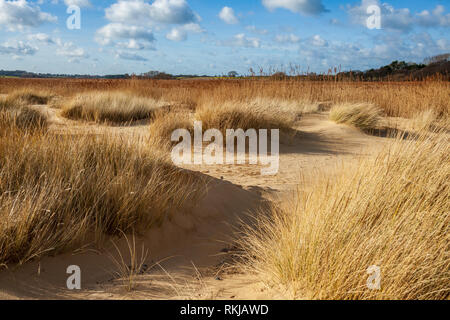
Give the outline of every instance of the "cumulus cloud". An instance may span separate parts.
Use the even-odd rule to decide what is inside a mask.
[[[150,50],[154,50],[154,47],[150,44],[145,42],[141,42],[134,39],[130,39],[125,41],[120,41],[116,43],[116,47],[128,49],[137,50],[143,50],[145,49]]]
[[[138,39],[148,43],[155,41],[154,33],[149,29],[145,27],[124,24],[122,23],[111,23],[99,29],[96,33],[96,41],[103,45],[108,45],[115,44],[119,40],[127,40],[138,44]]]
[[[92,5],[89,0],[64,0],[64,4],[67,6],[75,5],[79,7],[91,7]]]
[[[189,32],[194,33],[201,33],[205,31],[198,24],[194,23],[190,23],[185,25],[172,28],[170,32],[166,34],[166,38],[173,41],[185,41]]]
[[[189,6],[186,0],[154,0],[152,3],[147,0],[120,0],[105,9],[105,16],[111,23],[98,30],[96,38],[99,43],[103,45],[113,44],[119,47],[125,47],[129,49],[139,50],[144,48],[148,48],[150,43],[154,42],[155,38],[152,30],[158,30],[168,27],[172,24],[172,29],[166,34],[166,38],[173,41],[183,41],[187,39],[188,33],[200,33],[205,31],[199,25],[201,18]],[[126,40],[125,43],[116,40]]]
[[[275,41],[278,43],[298,43],[300,40],[300,38],[294,34],[290,34],[276,35],[275,37]]]
[[[35,34],[31,34],[27,36],[28,40],[33,41],[34,41],[46,44],[53,44],[55,43],[53,39],[47,34],[43,33],[39,33]]]
[[[220,19],[226,23],[229,24],[236,24],[239,22],[236,16],[235,15],[234,10],[230,7],[224,6],[226,7],[223,7],[219,14]]]
[[[178,28],[173,28],[166,36],[167,39],[174,41],[183,41],[187,39],[187,33],[182,30]]]
[[[260,35],[265,35],[269,33],[270,32],[266,29],[259,28],[253,25],[249,25],[251,26],[247,26],[246,28],[249,32]]]
[[[326,51],[323,46],[312,45],[316,38],[314,37],[300,41],[298,52],[299,56],[298,63],[303,66],[308,66],[316,70],[321,68],[325,71],[330,68],[341,65],[343,70],[364,70],[388,64],[395,60],[401,60],[417,62],[422,62],[424,58],[448,52],[450,51],[450,43],[444,39],[434,39],[429,33],[424,32],[416,34],[401,35],[394,33],[385,33],[378,37],[374,38],[372,44],[367,44],[338,41],[327,41]]]
[[[251,38],[246,36],[246,35],[242,33],[234,36],[232,39],[220,42],[221,45],[228,46],[236,47],[255,48],[259,48],[261,45],[260,40],[257,38]]]
[[[34,55],[38,50],[38,48],[34,47],[30,44],[22,41],[17,41],[13,40],[15,41],[8,41],[0,45],[0,54],[3,54],[17,56]]]
[[[137,54],[128,52],[127,52],[120,51],[116,52],[116,58],[125,59],[123,60],[140,61],[148,61],[148,59]]]
[[[321,0],[262,0],[263,5],[268,9],[272,11],[276,9],[281,8],[289,10],[295,13],[299,13],[307,15],[317,15],[327,11],[323,5]]]
[[[416,20],[419,25],[427,27],[433,27],[437,26],[444,27],[450,27],[450,13],[445,14],[445,7],[441,5],[437,5],[434,10],[431,11],[425,10],[421,12],[416,15]]]
[[[426,27],[450,27],[450,14],[445,14],[445,8],[441,5],[436,6],[434,10],[430,11],[426,10],[418,13],[413,13],[407,8],[395,8],[388,3],[382,3],[378,0],[362,0],[360,5],[352,6],[348,6],[348,13],[353,22],[365,26],[367,25],[367,18],[370,16],[367,13],[367,8],[372,5],[379,6],[381,10],[382,26],[383,29],[402,31],[409,31],[417,26]]]
[[[61,1],[67,6],[69,6],[74,5],[80,7],[92,7],[90,0],[63,0],[65,1]],[[57,4],[61,3],[60,2],[59,0],[51,0],[51,3],[56,5]],[[41,4],[45,1],[42,0],[39,0],[38,3]]]
[[[117,22],[137,24],[141,24],[145,25],[158,23],[171,24],[185,24],[194,22],[198,22],[199,18],[192,10],[185,0],[156,0],[152,3],[142,0],[120,0],[105,10],[106,16],[107,19],[113,22]]]
[[[25,0],[18,0],[12,1],[0,0],[0,26],[4,26],[11,31],[22,30],[27,27],[37,27],[47,22],[56,22],[57,18],[48,13],[42,12],[39,7],[39,6],[29,3]]]
[[[319,35],[314,35],[311,39],[310,41],[313,46],[320,47],[324,47],[328,46],[328,42],[325,40]]]
[[[56,51],[56,54],[62,56],[67,57],[69,62],[78,62],[81,60],[79,59],[84,59],[89,58],[89,54],[82,48],[78,47],[72,42],[63,42],[59,39],[57,39],[56,42],[57,43],[59,47]]]

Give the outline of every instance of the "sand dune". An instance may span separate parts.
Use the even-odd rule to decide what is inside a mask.
[[[55,257],[48,257],[0,272],[0,299],[116,299],[139,298],[168,299],[172,298],[233,299],[289,298],[283,290],[267,289],[251,275],[243,275],[230,268],[229,264],[233,251],[233,239],[238,236],[240,223],[251,223],[248,214],[265,205],[267,199],[281,199],[289,195],[302,178],[308,188],[307,180],[318,172],[331,171],[340,163],[354,160],[361,156],[367,156],[382,147],[387,139],[368,135],[356,129],[329,121],[327,113],[306,115],[296,123],[297,136],[294,140],[280,146],[280,172],[274,176],[261,176],[258,166],[243,165],[235,166],[186,166],[188,170],[199,171],[208,177],[208,193],[190,212],[178,212],[170,221],[166,221],[159,227],[138,238],[137,247],[143,246],[149,253],[143,275],[137,277],[136,291],[128,292],[114,275],[114,267],[110,256],[118,253],[112,242],[102,248],[88,246],[73,253]],[[90,132],[100,134],[107,132],[133,138],[138,137],[147,138],[148,126],[145,121],[128,126],[103,126],[92,123],[83,123],[59,117],[58,110],[43,106],[33,106],[47,114],[51,124],[50,129],[58,133]],[[81,266],[83,291],[66,290],[66,268],[70,265]],[[125,239],[115,240],[123,255],[129,255]]]

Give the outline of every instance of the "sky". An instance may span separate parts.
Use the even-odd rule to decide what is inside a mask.
[[[220,75],[233,71],[248,75],[251,67],[254,71],[274,69],[288,71],[291,64],[300,72],[327,72],[329,68],[339,67],[343,70],[364,70],[388,64],[395,59],[421,63],[426,57],[450,52],[450,0],[391,0],[384,2],[375,0],[165,0],[0,0],[0,69],[63,74],[138,74],[154,70],[175,74],[193,74]]]

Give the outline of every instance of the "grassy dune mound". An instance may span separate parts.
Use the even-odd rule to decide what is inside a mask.
[[[17,101],[24,104],[29,105],[42,105],[46,104],[50,101],[53,96],[53,95],[47,92],[42,91],[24,90],[18,90],[8,95],[8,99],[12,101]]]
[[[15,129],[19,129],[25,131],[43,131],[47,130],[48,124],[46,116],[40,112],[30,107],[26,106],[20,106],[18,107],[4,110],[0,110],[0,123],[4,128],[8,128],[11,130]]]
[[[201,107],[197,110],[196,115],[197,120],[202,121],[204,130],[213,129],[218,129],[224,132],[228,129],[241,129],[245,130],[252,129],[279,129],[286,132],[290,131],[296,117],[294,113],[288,111],[269,108],[265,105],[254,103],[244,103],[228,101],[216,106],[206,105]]]
[[[377,157],[363,160],[355,167],[347,168],[335,176],[316,183],[311,191],[298,191],[292,202],[274,206],[269,218],[261,220],[257,228],[249,230],[241,246],[246,250],[247,268],[257,272],[270,283],[281,283],[292,289],[297,298],[328,299],[447,299],[450,293],[450,257],[448,249],[449,239],[450,204],[448,200],[450,175],[450,156],[448,152],[448,139],[445,133],[422,134],[417,140],[397,141]],[[381,290],[369,290],[367,286],[369,275],[367,271],[370,266],[378,266],[381,270]]]
[[[75,120],[80,120],[100,122],[110,122],[117,123],[128,122],[150,118],[158,108],[162,107],[162,103],[150,98],[145,98],[120,92],[91,92],[75,96],[68,104],[64,106],[61,113],[64,117]]]
[[[156,146],[164,147],[165,148],[169,148],[178,142],[174,143],[170,140],[173,132],[178,129],[188,129],[192,134],[193,130],[193,122],[190,118],[188,113],[184,112],[171,112],[159,111],[161,112],[156,112],[152,122],[149,129],[150,131],[150,143]]]
[[[330,112],[330,119],[340,124],[345,124],[353,126],[364,130],[368,130],[376,128],[379,123],[381,119],[382,114],[381,110],[372,104],[364,103],[344,103],[333,106]]]
[[[10,109],[19,108],[23,106],[34,105],[43,105],[48,103],[51,99],[54,96],[44,91],[40,91],[25,89],[21,89],[12,92],[5,97],[0,100],[0,110],[5,110]]]
[[[176,211],[192,204],[202,192],[203,180],[197,175],[177,168],[160,156],[150,151],[148,147],[136,141],[126,141],[113,136],[57,136],[45,133],[25,134],[21,131],[1,126],[0,132],[0,263],[22,262],[41,255],[53,254],[94,241],[99,244],[106,236],[129,231],[143,232],[163,221]]]

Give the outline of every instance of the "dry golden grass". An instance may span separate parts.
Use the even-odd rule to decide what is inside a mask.
[[[0,125],[11,130],[17,129],[21,130],[30,131],[46,131],[48,127],[48,122],[46,116],[40,112],[30,107],[22,105],[11,108],[5,109],[0,112]]]
[[[172,133],[178,129],[188,129],[192,134],[193,130],[193,122],[190,118],[190,115],[186,112],[181,111],[177,112],[167,112],[163,110],[156,112],[149,129],[150,131],[150,144],[158,147],[162,147],[166,149],[170,149],[174,145],[178,143],[178,142],[173,143],[171,140]]]
[[[344,104],[339,104],[332,107],[330,113],[330,119],[340,124],[345,124],[353,126],[364,130],[368,130],[377,128],[379,124],[382,117],[382,113],[380,109],[372,104],[362,103],[342,103]]]
[[[279,129],[282,131],[287,132],[291,130],[293,124],[296,119],[296,114],[289,110],[284,110],[281,108],[271,108],[265,105],[252,102],[226,101],[217,105],[207,104],[198,108],[196,114],[196,119],[203,122],[203,130],[214,129],[219,129],[225,134],[227,129],[241,129],[245,130],[252,129]]]
[[[90,92],[75,96],[72,100],[63,107],[61,115],[67,118],[77,120],[82,120],[100,122],[112,122],[117,123],[128,122],[150,118],[158,108],[164,104],[151,98],[140,97],[120,92]]]
[[[109,257],[116,269],[112,274],[121,281],[122,281],[127,291],[133,291],[136,287],[136,280],[144,271],[146,265],[145,264],[149,253],[142,243],[141,250],[138,249],[136,243],[136,237],[134,232],[130,238],[130,240],[124,232],[123,235],[127,245],[127,253],[124,255],[117,244],[112,239],[112,243],[117,252],[116,256],[110,253]]]
[[[283,101],[307,101],[313,103],[358,103],[362,102],[374,104],[380,108],[389,116],[410,118],[419,112],[431,109],[435,110],[439,116],[448,115],[450,110],[450,82],[441,81],[405,82],[336,82],[283,80],[285,81],[257,80],[139,80],[134,79],[126,80],[61,79],[9,79],[1,78],[0,83],[0,93],[9,93],[15,90],[20,89],[39,91],[48,91],[61,96],[70,97],[77,94],[94,91],[123,91],[134,95],[179,103],[193,108],[206,102],[216,106],[225,101],[249,101],[260,98],[275,99]]]
[[[419,131],[428,130],[432,129],[434,125],[439,123],[442,122],[437,113],[436,110],[430,109],[418,113],[418,114],[412,117],[410,124],[411,128],[415,131]]]
[[[164,158],[153,152],[142,141],[131,141],[115,136],[75,136],[67,135],[59,136],[47,133],[25,131],[1,125],[0,133],[0,264],[26,261],[38,256],[57,253],[90,242],[100,244],[107,235],[116,234],[119,230],[143,232],[153,226],[161,223],[177,210],[190,206],[203,191],[203,179],[195,174],[176,168]]]
[[[38,91],[30,89],[24,89],[14,90],[5,97],[0,98],[0,110],[14,109],[19,108],[24,106],[35,105],[41,105],[49,103],[54,96],[48,92],[44,91]]]
[[[12,101],[16,101],[22,104],[29,105],[42,105],[46,104],[51,100],[54,95],[47,91],[36,91],[24,89],[14,91],[8,95],[7,99]]]
[[[324,103],[296,100],[294,99],[290,100],[277,98],[257,97],[247,102],[249,110],[255,108],[256,110],[261,109],[265,110],[267,113],[271,112],[275,112],[277,113],[282,112],[286,113],[300,117],[302,114],[315,113],[322,111],[324,111]]]
[[[325,299],[448,299],[450,292],[450,259],[449,242],[450,204],[449,200],[450,158],[448,151],[448,136],[445,132],[421,133],[416,140],[405,141],[400,138],[376,157],[362,160],[358,165],[344,168],[333,177],[324,179],[312,185],[311,191],[303,191],[300,186],[292,202],[274,206],[268,218],[259,220],[258,226],[248,231],[242,242],[242,247],[246,252],[246,268],[258,273],[271,284],[282,284],[291,289],[297,298]],[[367,270],[372,265],[381,267],[381,290],[369,290],[366,285],[368,277]]]

